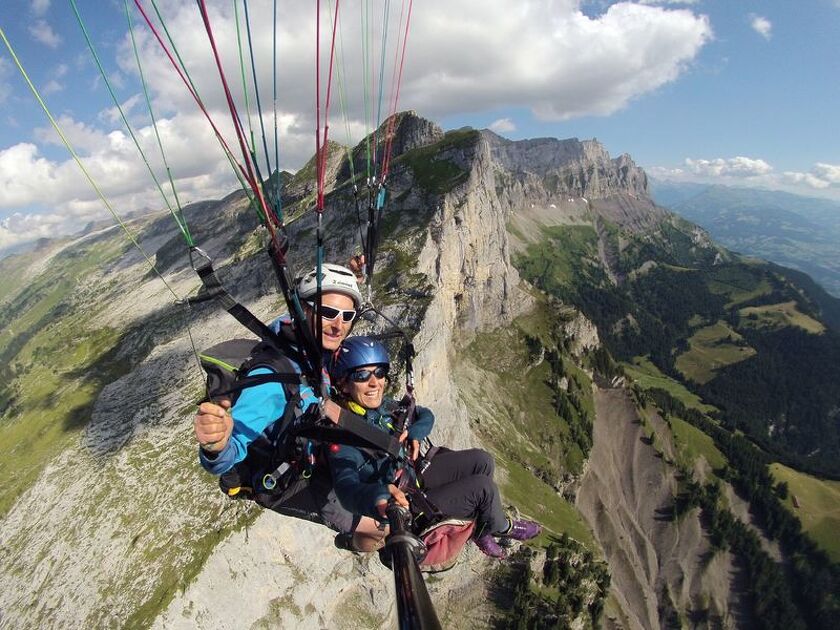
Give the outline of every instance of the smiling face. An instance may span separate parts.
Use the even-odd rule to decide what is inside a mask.
[[[322,336],[321,341],[323,349],[329,351],[334,351],[338,349],[341,343],[350,332],[352,325],[352,321],[348,322],[344,321],[343,317],[340,315],[331,320],[322,318]],[[353,300],[348,296],[340,293],[330,292],[324,292],[322,296],[322,305],[336,309],[343,310],[349,310],[356,309]],[[314,321],[314,309],[306,307],[308,317],[311,323]]]
[[[377,409],[382,403],[385,390],[386,380],[386,376],[377,377],[374,373],[377,366],[373,365],[359,367],[354,372],[365,370],[370,372],[368,379],[362,382],[355,382],[349,375],[343,379],[341,386],[341,390],[351,399],[356,403],[366,409]]]

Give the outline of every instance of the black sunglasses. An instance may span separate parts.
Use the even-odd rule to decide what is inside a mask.
[[[388,376],[390,367],[381,365],[371,369],[366,368],[364,369],[357,369],[350,373],[349,377],[353,382],[360,383],[367,382],[371,376],[375,376],[378,379],[382,379]]]

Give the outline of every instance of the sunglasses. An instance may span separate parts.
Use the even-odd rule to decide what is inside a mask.
[[[389,372],[389,367],[380,365],[372,369],[361,369],[355,370],[349,374],[349,378],[354,382],[359,383],[367,382],[371,376],[375,376],[378,379],[382,379],[388,376]]]
[[[323,320],[331,321],[341,316],[342,320],[347,323],[352,322],[355,318],[358,312],[354,309],[338,309],[322,304],[321,307],[321,316]],[[316,308],[314,303],[309,303],[313,310]]]

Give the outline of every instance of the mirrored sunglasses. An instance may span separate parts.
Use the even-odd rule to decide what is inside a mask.
[[[356,383],[363,383],[368,381],[372,375],[378,379],[382,379],[388,376],[389,371],[389,367],[380,365],[372,369],[367,368],[355,370],[349,374],[349,378]]]

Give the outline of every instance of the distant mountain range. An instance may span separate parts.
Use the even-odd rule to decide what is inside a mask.
[[[840,203],[781,192],[687,183],[651,181],[651,192],[655,201],[708,230],[714,239],[729,248],[741,253],[759,257],[807,273],[833,295],[840,296]]]

